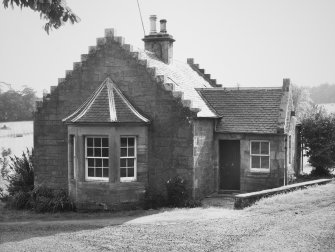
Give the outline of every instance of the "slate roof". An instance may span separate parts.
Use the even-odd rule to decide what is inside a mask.
[[[112,81],[110,78],[107,78],[86,101],[74,112],[63,120],[63,122],[72,123],[102,123],[143,122],[147,123],[150,121],[140,114],[130,103],[124,96],[121,91]]]
[[[181,91],[183,94],[183,100],[191,100],[191,107],[201,109],[197,114],[198,117],[203,117],[216,118],[218,117],[216,113],[212,111],[196,90],[196,88],[210,88],[212,87],[208,81],[207,81],[195,71],[186,63],[173,59],[173,62],[169,64],[166,64],[156,57],[155,54],[149,51],[138,50],[139,58],[147,61],[148,67],[155,68],[156,72],[156,75],[164,75],[166,83],[172,83],[174,87],[174,91]]]
[[[276,134],[277,132],[281,101],[284,93],[282,88],[266,88],[235,89],[213,88],[211,89],[198,89],[199,94],[201,95],[216,113],[222,116],[216,127],[216,132],[247,133],[267,133]]]

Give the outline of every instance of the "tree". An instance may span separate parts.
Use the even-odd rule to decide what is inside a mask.
[[[9,8],[9,4],[13,9],[15,5],[21,8],[29,8],[40,13],[40,17],[48,21],[44,26],[45,31],[49,34],[49,31],[53,28],[58,29],[62,25],[67,22],[69,22],[73,24],[80,21],[79,17],[66,5],[65,0],[3,0],[3,4],[5,8]]]
[[[304,87],[301,87],[296,85],[292,85],[292,95],[293,105],[295,109],[296,115],[296,116],[300,121],[307,117],[314,112],[312,112],[314,106],[314,102],[312,101],[310,93],[308,89]]]
[[[314,167],[313,174],[318,175],[329,175],[331,170],[335,167],[335,114],[328,115],[322,107],[315,105],[314,110],[315,112],[308,117],[302,120],[302,129],[303,143],[306,154],[309,158],[310,164]]]
[[[34,90],[26,87],[20,92],[14,90],[10,90],[6,92],[0,94],[0,121],[14,121],[31,120],[33,117],[33,112],[35,108],[35,103],[37,99],[36,95]]]

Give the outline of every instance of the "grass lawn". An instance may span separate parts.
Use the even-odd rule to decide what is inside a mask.
[[[129,215],[125,214],[117,216],[99,216],[99,218],[87,218],[79,221],[75,214],[67,220],[57,220],[53,218],[40,221],[31,218],[24,222],[12,223],[0,223],[0,251],[335,251],[335,182],[327,184],[276,196],[261,200],[251,207],[241,210],[235,210],[216,208],[174,209],[155,211],[146,211]]]

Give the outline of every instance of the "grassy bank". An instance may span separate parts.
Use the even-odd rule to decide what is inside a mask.
[[[325,185],[317,186],[261,200],[252,207],[241,210],[233,210],[217,208],[174,209],[159,211],[146,211],[144,215],[138,215],[108,218],[104,220],[64,221],[43,222],[37,221],[30,221],[24,225],[20,223],[16,225],[0,225],[0,233],[4,234],[0,246],[0,250],[7,251],[144,251],[335,251],[335,221],[334,217],[335,201],[335,182]]]

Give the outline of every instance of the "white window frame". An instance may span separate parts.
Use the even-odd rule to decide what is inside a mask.
[[[89,135],[85,136],[85,180],[88,181],[102,181],[107,182],[109,181],[109,177],[89,177],[88,174],[88,158],[95,158],[108,159],[108,171],[109,169],[108,175],[110,172],[110,159],[109,155],[110,151],[110,140],[108,135]],[[89,157],[87,155],[87,139],[90,138],[107,138],[108,140],[108,157],[93,157],[95,156]],[[103,174],[103,169],[102,172]]]
[[[271,146],[270,141],[266,140],[251,140],[250,143],[250,170],[253,172],[268,173],[270,172],[271,162],[270,155],[271,157]],[[252,165],[252,157],[255,156],[264,157],[264,156],[269,158],[269,167],[267,168],[253,168]],[[255,142],[259,143],[263,142],[267,142],[269,147],[269,151],[268,154],[252,154],[252,143],[256,143]],[[260,161],[261,163],[261,160]]]
[[[120,182],[130,182],[137,181],[137,137],[133,135],[120,135],[119,142],[120,140],[119,164],[119,172]],[[121,177],[121,159],[126,159],[129,158],[134,158],[134,176],[132,177]],[[131,156],[121,157],[121,139],[124,138],[133,138],[134,140],[134,156]],[[127,147],[128,149],[128,146]]]

